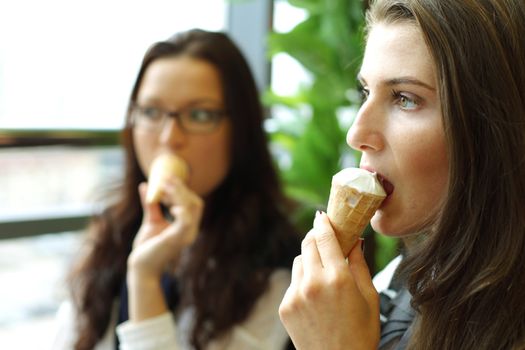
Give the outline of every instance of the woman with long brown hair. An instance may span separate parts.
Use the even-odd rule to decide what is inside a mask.
[[[282,194],[263,128],[263,113],[252,74],[240,51],[225,34],[192,30],[155,44],[147,51],[132,91],[123,139],[125,155],[125,174],[123,183],[114,203],[91,223],[84,253],[68,277],[72,301],[59,312],[64,320],[53,349],[114,349],[119,346],[126,349],[279,349],[286,347],[288,337],[278,317],[277,308],[289,282],[291,262],[299,250],[298,236],[286,217],[287,203]],[[162,183],[162,204],[145,200],[149,170],[156,155],[174,154],[188,164],[189,177],[186,181],[173,177]]]
[[[294,261],[291,284],[280,307],[280,315],[297,349],[427,349],[472,350],[525,349],[525,180],[525,2],[521,0],[377,0],[372,2],[367,18],[368,27],[366,48],[359,76],[364,99],[355,121],[348,133],[347,142],[353,148],[362,152],[361,167],[377,172],[388,196],[370,222],[375,230],[386,235],[403,238],[405,247],[399,267],[389,266],[388,271],[397,270],[387,293],[398,292],[386,308],[383,293],[380,301],[359,247],[355,247],[345,261],[326,215],[321,212],[315,217],[313,228],[303,242],[301,256]]]

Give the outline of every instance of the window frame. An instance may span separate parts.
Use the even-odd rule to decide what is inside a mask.
[[[252,0],[245,2],[231,1],[227,3],[226,31],[240,47],[249,63],[254,74],[259,90],[264,91],[269,84],[270,74],[270,60],[265,56],[266,44],[266,37],[271,28],[271,20],[273,5],[273,0]],[[30,149],[32,147],[64,145],[84,147],[119,146],[121,129],[51,129],[6,129],[0,130],[0,149],[18,148],[23,147]],[[0,217],[0,239],[15,238],[51,233],[80,230],[84,229],[89,218],[94,213],[87,205],[86,209],[82,209],[75,212],[59,212],[25,213],[16,217]]]

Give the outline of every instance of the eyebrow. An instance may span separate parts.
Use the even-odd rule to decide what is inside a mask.
[[[220,101],[210,98],[199,98],[188,101],[184,106],[180,107],[181,108],[189,108],[197,106],[207,105],[222,106],[224,103]],[[141,100],[141,103],[146,105],[150,104],[155,106],[162,105],[162,99],[159,99],[155,97],[151,98],[149,96]],[[136,103],[138,103],[140,98],[136,98]]]
[[[401,77],[389,79],[385,80],[384,82],[387,86],[391,86],[405,84],[420,86],[427,89],[431,91],[437,90],[433,87],[417,79],[407,76],[409,77]],[[357,78],[359,82],[366,83],[366,80],[363,78],[361,74],[358,74]]]

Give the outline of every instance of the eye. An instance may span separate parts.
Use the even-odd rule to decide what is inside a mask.
[[[370,91],[364,87],[361,83],[358,83],[358,90],[360,97],[361,103],[363,103],[368,99]]]
[[[190,111],[189,115],[190,119],[192,122],[201,123],[205,123],[214,122],[217,117],[218,112],[216,111],[209,110],[203,109],[194,109]]]
[[[407,110],[414,110],[418,108],[420,106],[419,99],[415,97],[411,96],[411,94],[403,93],[396,91],[392,91],[392,94],[395,100],[395,101],[402,109]]]
[[[142,116],[151,120],[157,120],[161,119],[162,115],[162,113],[160,109],[153,107],[140,107],[140,112]]]

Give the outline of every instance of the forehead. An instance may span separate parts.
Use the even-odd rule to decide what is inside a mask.
[[[175,56],[156,59],[147,68],[144,74],[138,93],[138,98],[142,100],[147,99],[153,99],[170,101],[176,104],[183,104],[189,100],[208,99],[222,101],[222,86],[220,76],[218,71],[212,64],[207,61],[186,56]]]
[[[360,74],[367,81],[376,79],[381,80],[386,80],[406,76],[414,77],[422,81],[431,86],[435,86],[435,72],[433,60],[419,28],[415,24],[409,23],[397,23],[391,24],[379,23],[374,25],[369,33]]]

